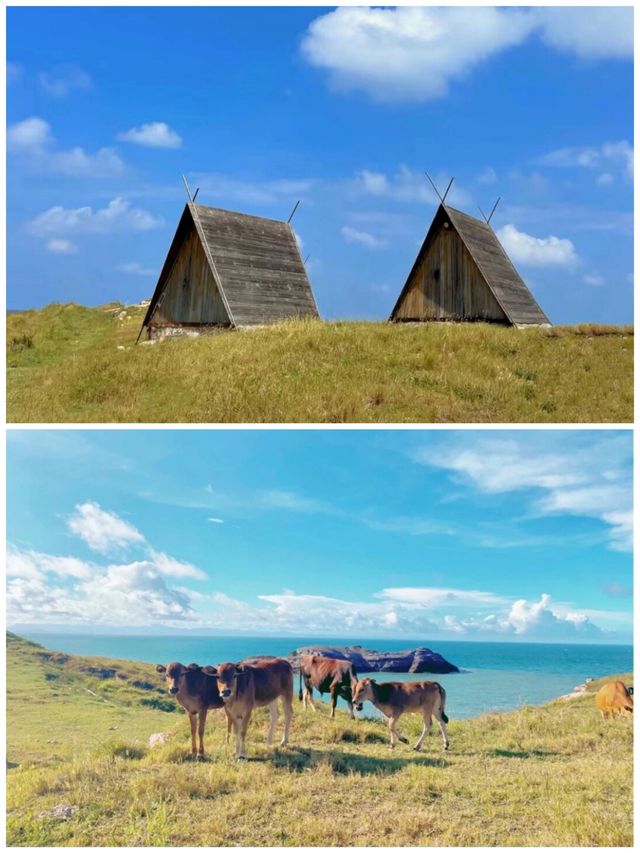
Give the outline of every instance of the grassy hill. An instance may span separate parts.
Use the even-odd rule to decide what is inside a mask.
[[[388,846],[421,845],[632,846],[632,728],[628,720],[602,721],[591,696],[457,722],[450,708],[451,751],[443,753],[439,736],[432,732],[420,754],[403,745],[389,752],[386,727],[380,721],[352,721],[341,711],[333,722],[325,705],[315,714],[303,711],[297,700],[290,748],[276,749],[265,746],[267,714],[261,711],[251,723],[248,742],[251,761],[236,763],[232,748],[225,748],[221,712],[211,713],[205,744],[209,759],[196,763],[190,760],[186,719],[166,694],[152,665],[55,654],[13,635],[7,635],[8,744],[7,841],[10,846],[43,845],[225,845]],[[412,738],[420,729],[416,717],[401,720],[399,730]],[[148,736],[159,731],[173,734],[167,743],[149,750]]]
[[[227,332],[207,337],[169,340],[155,345],[133,346],[145,311],[139,306],[108,305],[97,308],[52,304],[41,310],[7,315],[7,409],[10,422],[410,422],[631,422],[633,405],[633,331],[631,327],[576,326],[523,330],[481,324],[399,325],[384,323],[328,323],[301,321],[245,332]]]

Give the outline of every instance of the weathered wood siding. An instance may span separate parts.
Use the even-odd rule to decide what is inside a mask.
[[[458,234],[451,228],[441,227],[424,256],[413,269],[412,276],[404,295],[394,314],[395,318],[401,320],[482,320],[500,322],[509,322]]]
[[[271,323],[284,319],[298,317],[317,317],[318,313],[309,282],[292,230],[287,223],[198,205],[194,205],[197,222],[214,263],[235,325],[241,326]]]
[[[173,266],[168,275],[165,286],[152,320],[153,325],[167,325],[183,323],[218,324],[229,324],[229,318],[200,239],[194,227],[187,236],[179,250]]]

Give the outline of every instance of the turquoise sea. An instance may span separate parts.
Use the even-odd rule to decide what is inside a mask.
[[[570,691],[587,679],[633,670],[633,651],[632,646],[469,642],[448,641],[364,639],[289,637],[150,636],[29,633],[20,633],[49,648],[64,652],[143,661],[151,663],[167,663],[174,660],[213,664],[225,661],[236,661],[255,654],[286,655],[298,647],[312,644],[347,645],[358,643],[368,648],[391,651],[426,645],[463,670],[460,674],[439,675],[409,675],[377,674],[377,680],[438,680],[447,690],[447,713],[452,718],[468,718],[493,710],[511,710],[527,704],[541,704]]]

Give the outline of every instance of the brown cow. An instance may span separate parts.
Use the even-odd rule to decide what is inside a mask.
[[[306,709],[308,703],[314,711],[316,710],[313,700],[313,687],[322,694],[329,692],[331,697],[331,717],[334,718],[338,695],[346,700],[351,718],[355,719],[353,708],[352,689],[357,681],[357,673],[355,667],[349,660],[329,658],[318,654],[308,654],[301,657],[299,667],[299,698]]]
[[[156,670],[165,676],[169,694],[175,697],[180,704],[184,707],[189,717],[191,732],[191,753],[199,759],[204,758],[204,734],[207,715],[209,709],[220,709],[225,706],[219,695],[216,681],[202,671],[201,667],[194,663],[184,666],[178,662],[172,662],[166,666],[157,664]],[[231,728],[231,722],[227,717],[227,741]],[[199,734],[199,747],[196,749],[196,726]]]
[[[442,734],[445,751],[450,747],[445,723],[449,721],[445,713],[446,692],[438,682],[388,682],[378,684],[374,679],[366,678],[357,682],[352,696],[357,709],[361,712],[364,701],[368,700],[387,717],[391,741],[391,750],[395,745],[395,738],[407,743],[407,739],[399,735],[396,729],[397,720],[405,713],[421,713],[423,717],[423,730],[414,747],[418,751],[430,728],[432,715],[436,718]]]
[[[633,688],[627,688],[622,681],[615,681],[606,683],[596,694],[595,699],[596,705],[605,719],[611,716],[626,716],[632,718],[633,714],[633,700],[632,696]]]
[[[221,663],[216,667],[204,667],[203,672],[217,677],[217,687],[227,715],[232,722],[236,733],[236,754],[238,759],[246,758],[245,741],[249,723],[254,707],[269,706],[271,714],[271,720],[267,742],[272,743],[278,719],[277,699],[282,699],[285,720],[284,731],[281,745],[286,745],[288,741],[290,724],[293,713],[292,701],[293,697],[293,670],[286,660],[276,658],[256,661],[252,664]]]

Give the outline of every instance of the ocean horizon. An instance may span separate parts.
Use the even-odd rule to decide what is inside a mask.
[[[357,645],[382,651],[395,651],[420,646],[428,647],[459,668],[462,672],[442,675],[377,673],[377,680],[438,680],[447,692],[447,712],[452,719],[463,719],[494,711],[510,711],[526,705],[542,704],[568,692],[587,679],[633,671],[633,645],[610,645],[557,643],[491,642],[408,640],[326,637],[207,636],[111,634],[83,634],[16,630],[19,634],[50,649],[71,654],[96,656],[165,664],[173,660],[189,663],[216,664],[226,660],[235,661],[254,655],[286,656],[299,647],[311,645],[350,646]]]

